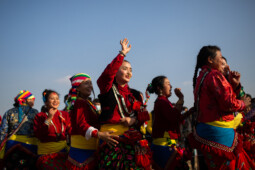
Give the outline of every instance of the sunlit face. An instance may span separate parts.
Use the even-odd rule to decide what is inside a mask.
[[[35,99],[27,99],[26,102],[27,105],[31,107],[35,106],[34,105],[34,103]]]
[[[118,83],[125,84],[129,82],[132,76],[132,70],[131,66],[129,62],[126,62],[124,61],[118,71],[116,75],[116,80]]]
[[[89,78],[85,80],[77,87],[77,91],[79,91],[79,95],[84,98],[86,98],[90,96],[93,89],[91,78],[90,80]]]
[[[229,67],[225,59],[222,58],[222,63],[223,71],[223,75],[226,76],[228,75],[228,67]]]
[[[60,102],[58,94],[54,92],[52,92],[48,97],[48,99],[46,103],[45,103],[48,109],[52,109],[50,108],[57,109],[59,106]]]
[[[216,56],[213,58],[209,57],[208,60],[208,62],[210,66],[211,67],[221,72],[222,73],[224,73],[223,65],[223,61],[221,51],[216,51]]]
[[[169,80],[168,79],[167,77],[166,79],[165,77],[162,91],[162,95],[167,96],[165,97],[170,97],[172,93],[171,91],[172,87]]]

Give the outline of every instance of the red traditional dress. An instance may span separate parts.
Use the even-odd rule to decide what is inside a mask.
[[[163,169],[167,166],[173,168],[173,169],[178,167],[184,169],[182,159],[184,155],[184,149],[179,147],[178,139],[180,136],[180,125],[183,121],[183,118],[181,114],[177,109],[173,107],[170,101],[164,96],[159,96],[156,100],[154,106],[154,121],[152,129],[152,136],[153,140],[152,143],[153,159],[158,166]]]
[[[65,169],[65,160],[66,162],[68,148],[66,142],[66,135],[70,133],[71,129],[71,125],[69,115],[69,113],[64,111],[60,111],[58,110],[54,115],[53,119],[48,123],[44,121],[48,118],[48,113],[41,112],[36,115],[34,121],[34,130],[35,136],[39,139],[38,148],[38,153],[39,157],[37,161],[37,168],[40,169],[45,169],[43,168],[50,169],[61,168]]]
[[[98,115],[92,103],[88,100],[82,99],[83,98],[79,98],[75,101],[74,108],[70,114],[71,122],[72,126],[71,139],[71,145],[69,153],[67,162],[66,163],[68,169],[79,169],[86,170],[95,169],[97,163],[95,154],[98,146],[97,133],[98,130],[100,125],[98,119]]]
[[[255,167],[246,153],[243,148],[242,140],[235,131],[234,128],[235,121],[234,120],[234,112],[241,111],[245,109],[245,105],[243,101],[236,99],[236,95],[240,91],[234,91],[232,87],[222,74],[218,70],[212,69],[207,66],[203,66],[197,79],[196,87],[194,92],[196,102],[199,94],[200,98],[198,105],[198,112],[196,129],[190,137],[190,141],[193,146],[201,150],[205,158],[205,160],[209,169],[254,169]],[[200,93],[198,94],[198,90],[200,86],[203,76],[204,79],[200,89]],[[205,77],[203,75],[207,74]]]
[[[148,112],[142,112],[140,109],[142,102],[139,92],[133,89],[130,89],[128,85],[122,87],[118,85],[115,81],[115,77],[125,57],[119,54],[105,69],[97,81],[100,91],[99,99],[101,104],[102,112],[100,116],[100,120],[102,124],[100,131],[114,131],[114,134],[121,136],[119,143],[116,147],[109,148],[104,142],[100,148],[100,159],[99,168],[104,169],[120,168],[121,169],[125,168],[129,169],[133,168],[133,169],[141,167],[146,168],[150,167],[150,163],[148,143],[146,140],[142,140],[142,134],[136,130],[129,130],[130,128],[120,124],[120,119],[126,117],[136,117],[137,121],[137,128],[147,120],[149,120],[149,116]],[[139,148],[143,148],[142,152]],[[135,145],[137,149],[135,151]],[[143,152],[146,155],[142,155]]]

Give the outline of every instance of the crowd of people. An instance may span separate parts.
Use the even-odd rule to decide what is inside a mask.
[[[146,170],[153,169],[232,169],[255,169],[255,101],[253,97],[245,92],[240,81],[240,73],[236,71],[231,71],[226,58],[222,56],[220,47],[214,46],[205,46],[201,48],[198,54],[193,80],[194,96],[194,107],[189,109],[184,106],[184,95],[179,87],[173,90],[178,99],[176,103],[169,102],[169,98],[172,94],[172,87],[168,77],[161,75],[153,78],[146,89],[145,99],[142,92],[132,88],[128,84],[132,76],[132,70],[131,63],[124,59],[131,49],[128,39],[120,40],[121,52],[110,62],[97,80],[97,84],[101,92],[96,100],[91,79],[88,74],[79,73],[70,77],[70,92],[64,99],[66,106],[63,110],[59,110],[60,99],[58,92],[46,88],[42,93],[44,104],[39,112],[33,108],[35,98],[31,92],[23,89],[14,99],[14,108],[7,111],[0,120],[0,169],[81,169],[85,170],[96,169],[142,169]],[[149,113],[146,108],[150,96],[153,92],[157,95],[153,110]],[[90,99],[92,93],[95,100]]]

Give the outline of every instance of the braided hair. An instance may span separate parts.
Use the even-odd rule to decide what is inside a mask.
[[[221,50],[218,46],[214,46],[208,45],[210,46],[205,46],[201,48],[197,56],[197,60],[195,68],[195,70],[193,78],[193,89],[195,89],[197,77],[198,69],[203,67],[203,66],[207,64],[208,58],[208,57],[215,58],[216,54],[217,51],[221,51]]]

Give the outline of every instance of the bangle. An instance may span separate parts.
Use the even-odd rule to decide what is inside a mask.
[[[50,122],[46,120],[45,121],[44,123],[48,126],[49,126]]]
[[[121,51],[119,51],[119,54],[123,55],[125,58],[126,55]]]

